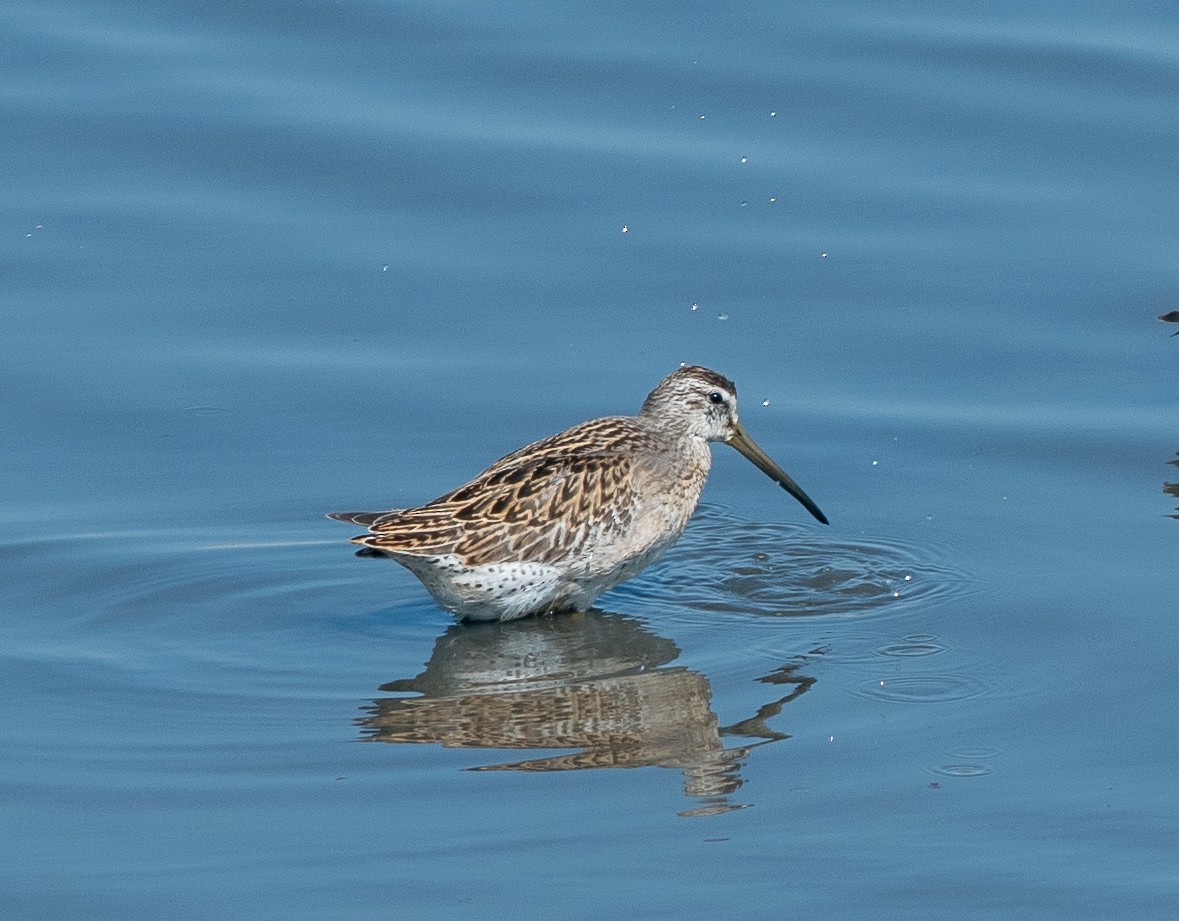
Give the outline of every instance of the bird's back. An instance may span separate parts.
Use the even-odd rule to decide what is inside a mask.
[[[466,567],[519,559],[551,565],[628,533],[642,497],[641,486],[659,452],[657,433],[652,433],[639,417],[607,417],[587,422],[503,456],[467,483],[422,506],[385,514],[354,513],[348,519],[369,527],[371,532],[354,541],[393,556],[435,557],[453,555]]]

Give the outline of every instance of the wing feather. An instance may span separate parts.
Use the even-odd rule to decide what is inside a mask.
[[[417,555],[455,554],[466,565],[522,560],[552,564],[580,552],[586,545],[626,527],[632,519],[637,498],[634,488],[632,462],[628,454],[612,450],[589,452],[583,450],[573,453],[520,453],[497,462],[472,481],[422,507],[379,517],[370,526],[372,533],[355,541],[380,550]]]

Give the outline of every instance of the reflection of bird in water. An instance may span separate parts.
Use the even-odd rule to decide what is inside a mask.
[[[1163,488],[1165,493],[1179,500],[1179,482],[1174,483],[1164,482]],[[1179,467],[1179,452],[1177,452],[1177,458],[1166,462],[1173,466]],[[1179,514],[1172,514],[1167,516],[1179,520]],[[1176,511],[1179,512],[1179,507]]]
[[[382,691],[421,695],[378,698],[358,721],[366,741],[440,744],[447,747],[534,750],[573,749],[577,751],[481,767],[474,770],[553,771],[649,766],[676,768],[685,775],[685,794],[706,799],[692,814],[714,813],[739,807],[725,798],[741,786],[740,763],[754,746],[788,737],[769,728],[764,721],[812,685],[814,679],[791,674],[798,663],[763,679],[766,683],[791,685],[789,694],[762,707],[755,715],[731,727],[721,727],[711,705],[711,688],[707,678],[688,668],[667,665],[678,656],[678,648],[631,618],[591,611],[577,617],[468,628],[453,625],[438,640],[426,670],[417,677],[383,684]],[[754,739],[753,743],[727,749],[722,738],[728,734]]]
[[[640,572],[679,538],[696,506],[711,465],[710,441],[729,443],[796,498],[822,523],[827,520],[805,491],[750,439],[738,421],[735,385],[721,375],[701,367],[683,367],[664,379],[647,397],[638,415],[595,419],[506,455],[468,483],[420,507],[389,512],[333,513],[330,517],[368,527],[370,532],[353,540],[364,547],[360,554],[390,557],[416,574],[440,606],[467,620],[509,620],[533,614],[588,609],[598,595]]]

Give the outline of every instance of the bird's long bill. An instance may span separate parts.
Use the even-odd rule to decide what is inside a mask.
[[[748,435],[739,423],[733,422],[732,433],[727,442],[794,497],[821,523],[828,524],[827,518],[815,503],[796,482],[769,457]]]

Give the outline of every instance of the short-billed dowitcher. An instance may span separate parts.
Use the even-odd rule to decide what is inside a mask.
[[[438,605],[463,619],[504,621],[534,614],[587,609],[600,594],[642,571],[679,538],[697,504],[711,465],[710,441],[729,443],[798,500],[820,523],[828,520],[808,495],[748,436],[738,420],[735,385],[727,378],[704,367],[686,366],[665,377],[647,397],[638,414],[590,420],[506,455],[467,483],[418,508],[382,512],[332,513],[329,517],[368,527],[370,533],[352,539],[363,546],[358,555],[390,557],[417,575]]]

